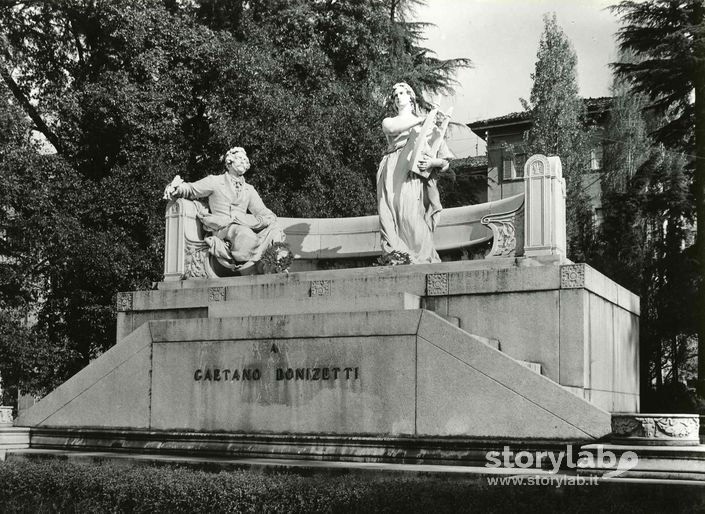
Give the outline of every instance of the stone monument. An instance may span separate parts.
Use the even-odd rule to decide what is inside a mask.
[[[118,293],[118,344],[20,416],[15,425],[31,428],[32,448],[113,449],[140,451],[435,463],[472,463],[482,461],[487,451],[512,440],[525,447],[596,441],[610,433],[611,412],[639,411],[638,354],[639,298],[588,266],[566,260],[564,193],[558,159],[535,156],[527,161],[527,193],[497,202],[446,210],[432,235],[439,253],[492,241],[492,249],[484,259],[399,266],[346,267],[380,254],[382,247],[377,216],[331,220],[279,218],[278,222],[296,259],[289,273],[220,278],[195,201],[179,198],[168,205],[166,215],[165,277],[155,290]],[[335,261],[342,269],[322,269]]]

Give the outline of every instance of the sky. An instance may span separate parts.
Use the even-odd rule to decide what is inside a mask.
[[[460,83],[454,96],[436,99],[442,109],[453,106],[453,121],[467,123],[523,110],[519,98],[529,98],[539,41],[543,28],[543,13],[556,12],[558,24],[572,43],[578,58],[578,77],[580,94],[584,97],[608,96],[611,80],[609,63],[616,60],[617,53],[614,35],[619,27],[618,18],[605,8],[617,0],[427,0],[427,5],[416,8],[415,20],[435,24],[426,31],[425,46],[435,52],[439,58],[468,57],[474,62],[474,68],[460,71],[457,78]],[[467,134],[456,134],[451,147],[459,157],[484,153],[484,146],[468,129]]]

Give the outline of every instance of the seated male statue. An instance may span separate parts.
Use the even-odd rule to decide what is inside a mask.
[[[244,175],[250,168],[250,163],[244,149],[240,147],[233,147],[224,155],[225,173],[220,175],[211,175],[192,183],[180,181],[178,177],[165,191],[165,198],[172,199],[183,197],[189,199],[207,198],[209,210],[199,209],[198,217],[205,228],[214,235],[205,238],[210,254],[215,256],[221,264],[232,270],[244,271],[258,261],[273,242],[283,242],[285,238],[284,232],[278,227],[276,215],[266,207],[253,186],[245,182]]]

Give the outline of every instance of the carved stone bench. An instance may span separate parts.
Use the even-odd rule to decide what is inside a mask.
[[[560,238],[561,227],[556,228],[555,211],[560,211],[563,195],[553,179],[560,178],[560,163],[557,158],[534,156],[527,161],[525,169],[533,175],[525,177],[526,193],[487,203],[442,210],[440,222],[434,233],[434,242],[439,253],[470,248],[492,241],[492,247],[484,258],[511,258],[524,254],[524,233],[528,231],[533,239],[534,255],[564,253],[565,243],[557,245],[545,240]],[[378,215],[346,218],[277,218],[296,257],[290,271],[319,270],[323,261],[340,261],[340,267],[351,267],[366,259],[370,261],[381,253]],[[205,232],[197,218],[197,209],[194,201],[179,199],[169,203],[166,210],[165,281],[199,278],[213,278],[232,275],[208,255],[208,245],[204,242]],[[524,220],[525,211],[530,213],[529,220]]]

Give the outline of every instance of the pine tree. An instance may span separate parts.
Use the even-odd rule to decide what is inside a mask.
[[[567,217],[568,257],[574,260],[584,260],[593,240],[592,213],[583,178],[589,164],[589,139],[585,127],[585,111],[584,104],[578,95],[577,72],[577,56],[569,40],[558,24],[555,13],[551,15],[544,15],[544,28],[539,45],[529,104],[524,105],[532,111],[533,125],[526,137],[529,154],[537,153],[560,156],[567,189],[566,203]]]

